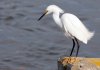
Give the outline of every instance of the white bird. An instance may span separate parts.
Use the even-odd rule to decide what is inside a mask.
[[[94,33],[95,32],[90,32],[79,19],[79,18],[72,14],[68,13],[64,13],[64,11],[59,7],[55,5],[51,5],[47,7],[44,13],[38,20],[39,20],[44,16],[51,13],[53,14],[53,18],[56,23],[56,25],[57,23],[59,27],[63,30],[64,30],[65,36],[70,37],[71,38],[73,42],[73,46],[70,54],[71,57],[76,43],[77,45],[76,57],[77,57],[79,50],[80,44],[79,46],[78,40],[86,44],[87,44],[88,40],[89,40],[93,37]]]

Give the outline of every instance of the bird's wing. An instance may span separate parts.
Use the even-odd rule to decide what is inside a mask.
[[[90,32],[84,25],[75,15],[67,13],[66,13],[62,15],[61,20],[64,27],[65,31],[67,30],[72,36],[76,37],[76,38],[84,43],[88,43],[86,42],[92,37],[94,33]]]

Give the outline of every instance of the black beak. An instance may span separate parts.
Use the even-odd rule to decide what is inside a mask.
[[[42,19],[46,14],[48,11],[45,11],[42,16],[38,19],[38,21]]]

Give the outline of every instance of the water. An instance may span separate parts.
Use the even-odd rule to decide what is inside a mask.
[[[66,56],[69,54],[72,47],[72,42],[71,40],[66,38],[63,33],[60,29],[55,23],[52,19],[51,15],[45,16],[42,20],[38,22],[37,19],[41,16],[43,11],[48,5],[53,4],[59,5],[59,6],[67,12],[73,13],[73,14],[77,15],[91,31],[95,31],[95,36],[89,41],[87,45],[84,45],[82,42],[81,45],[79,56],[86,57],[100,57],[100,36],[100,12],[100,1],[98,0],[82,0],[84,1],[78,0],[0,0],[0,70],[57,70],[57,60],[59,57]]]

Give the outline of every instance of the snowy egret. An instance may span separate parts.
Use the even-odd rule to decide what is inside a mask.
[[[73,42],[73,46],[71,52],[70,51],[70,56],[72,56],[73,52],[74,49],[76,44],[77,44],[76,58],[78,55],[78,54],[80,46],[78,40],[86,44],[87,44],[88,40],[89,40],[93,37],[94,33],[95,32],[90,32],[79,19],[79,18],[72,14],[68,13],[64,13],[64,11],[62,9],[55,5],[51,5],[49,6],[48,6],[43,14],[38,20],[39,20],[44,16],[51,13],[53,14],[53,18],[56,23],[56,25],[57,23],[59,27],[63,29],[61,30],[64,30],[65,36],[67,36],[71,38]]]

